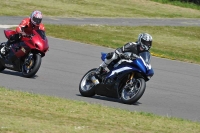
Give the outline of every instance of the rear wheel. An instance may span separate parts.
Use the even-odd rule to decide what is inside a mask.
[[[5,68],[0,62],[0,72],[4,70]]]
[[[144,79],[142,78],[137,78],[139,79],[135,79],[135,81],[131,84],[127,84],[123,87],[121,95],[121,99],[123,103],[128,104],[132,104],[136,102],[141,98],[145,91],[146,87],[146,83]]]
[[[83,77],[80,82],[79,87],[79,92],[80,92],[82,96],[89,97],[91,97],[95,95],[95,90],[93,88],[94,84],[91,80],[91,76],[94,75],[94,74],[96,70],[96,68],[89,70]]]
[[[0,62],[0,72],[4,70],[5,68]],[[4,42],[0,44],[0,50],[3,46],[4,48],[5,43],[6,42]],[[1,55],[0,54],[0,56],[1,56]]]
[[[24,62],[22,66],[22,76],[25,77],[29,78],[34,76],[36,74],[40,67],[41,63],[41,55],[37,54],[34,54],[32,53],[30,54],[26,57]]]

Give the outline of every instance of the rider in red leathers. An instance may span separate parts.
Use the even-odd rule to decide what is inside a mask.
[[[42,19],[42,15],[41,11],[36,10],[31,13],[30,17],[23,19],[19,25],[16,29],[17,34],[11,35],[8,40],[5,44],[5,45],[6,46],[2,47],[1,52],[2,55],[5,55],[8,51],[11,44],[17,41],[20,41],[21,37],[21,36],[25,36],[27,33],[28,35],[32,34],[32,31],[35,30],[39,29],[45,31],[44,25],[41,23]]]

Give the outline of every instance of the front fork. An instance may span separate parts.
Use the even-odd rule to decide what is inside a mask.
[[[29,65],[31,60],[32,60],[33,56],[33,53],[29,53],[28,57],[26,59],[25,57],[25,62],[23,62],[27,65]]]
[[[134,80],[135,82],[134,75],[136,73],[132,72],[130,76],[131,77],[128,77],[126,84],[125,89],[132,88],[131,90],[135,88],[133,86],[134,84]]]
[[[134,73],[135,72],[132,72],[126,83],[128,84],[132,84],[133,83]]]
[[[34,63],[32,59],[33,57],[33,53],[30,52],[26,58],[24,59],[24,63],[22,64],[22,68],[23,67],[26,72],[27,70],[27,74],[31,68],[33,64]]]

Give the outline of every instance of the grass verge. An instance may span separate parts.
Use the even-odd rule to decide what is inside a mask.
[[[65,17],[131,17],[160,18],[200,18],[200,10],[185,8],[172,5],[163,4],[147,0],[100,0],[62,0],[37,0],[31,1],[33,0],[0,0],[0,16],[25,16],[29,15],[32,11],[37,9],[43,12],[44,16]]]
[[[107,47],[114,48],[120,47],[127,42],[136,41],[139,33],[144,32],[150,33],[153,37],[153,45],[151,51],[152,55],[164,58],[168,58],[170,59],[183,61],[200,64],[200,37],[199,30],[200,32],[200,27],[175,27],[165,26],[167,27],[159,26],[141,26],[137,27],[119,26],[94,25],[71,26],[64,25],[46,25],[46,30],[48,35],[56,37],[65,39],[78,41],[90,44],[93,44]]]
[[[200,123],[176,118],[163,117],[148,113],[140,112],[130,112],[125,110],[117,109],[99,105],[91,104],[84,102],[68,100],[60,98],[46,96],[17,91],[10,90],[0,87],[0,132],[3,133],[45,133],[80,133],[78,132],[87,133],[129,133],[157,133],[155,132],[164,133],[200,133]]]

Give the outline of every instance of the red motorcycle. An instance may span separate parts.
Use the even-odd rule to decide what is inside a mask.
[[[4,56],[0,54],[0,72],[4,70],[6,68],[15,71],[21,72],[23,77],[27,77],[28,78],[32,77],[36,74],[40,67],[42,59],[49,48],[48,41],[44,31],[40,30],[33,30],[33,34],[24,36],[21,36],[21,37],[20,41],[17,42],[12,44],[8,53]],[[12,30],[4,30],[4,33],[7,39],[12,35],[15,34],[17,34],[16,31]],[[1,43],[0,48],[0,49],[5,45],[5,41],[4,43]]]

